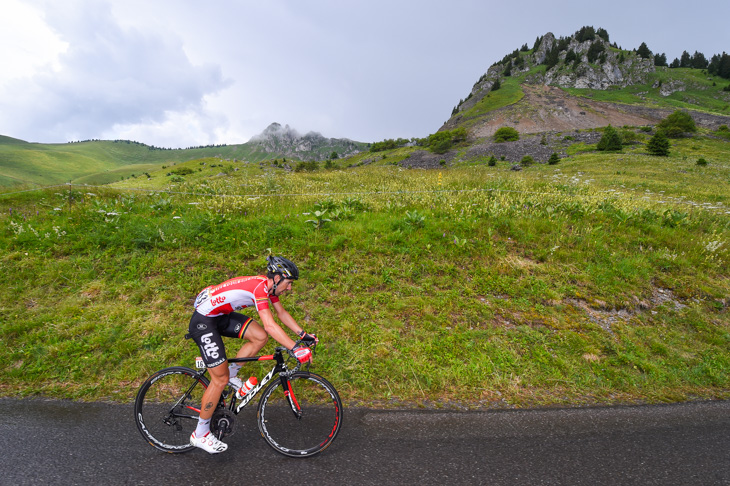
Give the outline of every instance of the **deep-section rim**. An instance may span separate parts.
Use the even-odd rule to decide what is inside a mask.
[[[197,380],[206,389],[210,382],[203,376],[193,369],[185,367],[178,366],[165,368],[158,371],[151,375],[140,387],[136,396],[134,404],[134,410],[135,422],[140,433],[148,443],[159,450],[169,453],[181,453],[189,451],[196,448],[190,444],[177,446],[164,444],[165,443],[152,435],[145,425],[145,418],[142,414],[142,408],[146,394],[154,383],[161,378],[173,374],[181,374],[189,376],[193,380]]]
[[[334,403],[336,414],[336,419],[334,427],[325,441],[315,446],[305,450],[291,450],[281,447],[267,432],[263,418],[265,414],[265,409],[267,401],[276,388],[282,385],[280,379],[275,380],[265,389],[259,402],[257,414],[257,423],[261,434],[265,441],[275,450],[284,455],[297,458],[310,457],[323,451],[329,447],[337,436],[341,428],[342,423],[343,411],[342,403],[338,393],[332,384],[324,378],[314,373],[301,371],[293,374],[289,379],[307,379],[311,381],[318,382],[330,395]]]

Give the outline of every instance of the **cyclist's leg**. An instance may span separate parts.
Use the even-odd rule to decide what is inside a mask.
[[[236,355],[237,358],[250,357],[254,356],[264,347],[268,340],[268,335],[260,325],[250,317],[234,312],[229,315],[230,319],[226,328],[221,330],[222,336],[244,339],[248,340],[240,349]]]
[[[208,387],[203,395],[200,416],[201,420],[209,420],[215,410],[223,390],[228,383],[228,374],[226,353],[219,329],[220,325],[227,323],[227,316],[213,317],[205,317],[195,311],[190,321],[189,330],[191,338],[198,346],[203,360],[210,373],[211,379]]]

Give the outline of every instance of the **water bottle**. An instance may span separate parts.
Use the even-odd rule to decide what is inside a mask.
[[[241,400],[251,389],[257,385],[257,379],[255,376],[251,376],[236,392],[236,397]]]

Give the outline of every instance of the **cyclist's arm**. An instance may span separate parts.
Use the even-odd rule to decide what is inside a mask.
[[[272,313],[270,309],[260,309],[258,312],[265,331],[268,334],[277,342],[288,349],[292,349],[294,347],[295,343],[275,321]],[[282,304],[276,303],[280,306]]]
[[[298,325],[294,319],[284,308],[280,302],[274,302],[272,304],[277,313],[278,319],[283,323],[293,332],[299,336],[303,331],[302,327]]]

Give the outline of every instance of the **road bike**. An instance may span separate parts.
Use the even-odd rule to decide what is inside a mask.
[[[225,388],[211,421],[211,431],[220,439],[232,433],[236,415],[264,389],[258,404],[257,423],[261,435],[274,450],[289,457],[307,457],[320,453],[332,444],[341,427],[343,410],[341,400],[334,386],[322,377],[309,371],[309,362],[304,369],[298,361],[292,369],[286,364],[292,357],[285,347],[277,347],[272,355],[228,359],[233,363],[274,361],[274,366],[264,378],[241,399],[237,397],[235,389],[229,385]],[[148,443],[160,450],[171,453],[180,453],[195,449],[189,442],[190,436],[197,426],[203,394],[209,383],[202,357],[196,359],[196,369],[181,366],[171,367],[157,371],[142,384],[135,399],[134,410],[137,428]],[[310,346],[314,352],[316,343]],[[308,345],[299,340],[297,344]]]

